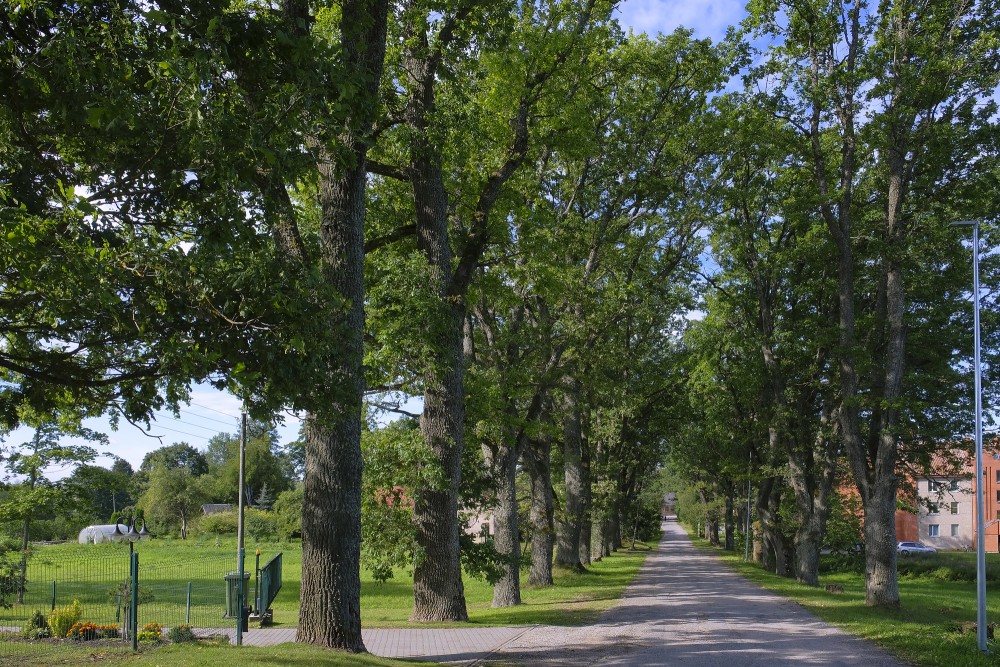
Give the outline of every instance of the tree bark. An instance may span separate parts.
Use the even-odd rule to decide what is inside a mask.
[[[824,408],[818,431],[813,440],[812,448],[807,457],[797,449],[790,449],[788,459],[790,472],[789,479],[795,497],[797,521],[798,525],[794,539],[795,557],[795,577],[801,583],[817,587],[819,583],[818,571],[820,552],[827,519],[829,515],[829,498],[836,476],[837,447],[836,428],[830,434],[831,418],[828,408]]]
[[[735,551],[735,512],[732,485],[728,483],[725,498],[725,550],[730,551]]]
[[[787,544],[781,528],[778,512],[781,496],[781,481],[773,477],[762,481],[758,491],[756,508],[760,523],[761,540],[763,547],[763,562],[764,568],[781,576],[788,576]]]
[[[581,565],[586,566],[591,564],[592,552],[592,528],[593,524],[592,509],[591,471],[590,460],[590,442],[586,437],[581,440],[581,506],[582,514],[579,547],[579,556]]]
[[[552,571],[554,540],[553,509],[554,497],[550,479],[550,455],[551,443],[545,438],[538,440],[532,440],[525,449],[523,456],[531,483],[531,506],[529,520],[532,529],[531,544],[531,562],[528,580],[529,585],[549,586],[553,584]]]
[[[420,424],[424,440],[442,466],[445,488],[422,488],[414,507],[414,520],[417,531],[417,543],[421,552],[414,569],[414,610],[411,621],[468,621],[461,570],[459,539],[461,528],[458,516],[458,497],[461,480],[461,462],[464,445],[464,408],[462,319],[461,306],[455,305],[448,309],[451,316],[439,333],[443,334],[439,347],[437,362],[424,371],[424,404]],[[438,245],[436,250],[450,258],[445,245]]]
[[[563,443],[565,494],[565,500],[557,533],[556,565],[580,571],[584,570],[579,558],[580,548],[581,525],[583,518],[583,492],[584,476],[582,468],[582,419],[579,399],[580,389],[579,382],[567,377],[568,385],[564,400]]]
[[[515,606],[521,604],[520,588],[520,553],[518,507],[515,484],[518,458],[517,447],[500,447],[493,461],[495,467],[501,474],[502,482],[498,491],[498,501],[494,517],[494,544],[497,551],[504,559],[504,573],[494,586],[494,592],[492,604],[493,608]]]
[[[448,200],[440,155],[428,136],[429,119],[434,109],[434,87],[437,65],[427,55],[429,48],[425,29],[418,25],[409,37],[416,45],[405,57],[414,88],[407,113],[414,140],[410,155],[418,250],[426,257],[431,273],[431,288],[439,300],[439,312],[430,314],[426,334],[434,352],[424,369],[424,403],[419,425],[425,441],[441,465],[445,487],[420,490],[414,509],[417,543],[421,551],[414,569],[414,604],[413,621],[468,621],[461,570],[459,542],[458,495],[461,479],[461,459],[464,446],[464,350],[463,330],[465,319],[464,294],[452,295],[452,248],[448,233]]]
[[[343,165],[323,147],[318,145],[320,185],[320,254],[325,277],[347,304],[342,321],[332,323],[343,326],[344,346],[331,371],[345,391],[343,401],[318,414],[307,414],[304,427],[306,444],[302,528],[303,557],[297,641],[355,652],[364,651],[360,621],[361,414],[360,409],[364,387],[362,338],[364,327],[364,238],[367,137],[377,112],[376,102],[384,64],[388,5],[387,0],[345,0],[342,6],[341,37],[346,76],[359,84],[362,101],[339,142],[353,155],[350,164]],[[285,1],[284,7],[290,21],[300,30],[308,23],[309,11],[304,2]]]

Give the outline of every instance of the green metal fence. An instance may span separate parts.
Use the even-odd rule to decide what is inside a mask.
[[[279,592],[282,586],[282,553],[277,553],[264,567],[260,569],[259,576],[259,590],[256,603],[257,613],[261,615],[267,611]]]
[[[129,650],[123,634],[125,604],[122,583],[129,580],[129,553],[126,545],[98,545],[84,558],[41,547],[32,551],[22,560],[20,554],[9,555],[5,563],[0,563],[0,588],[3,592],[0,610],[0,659],[5,662],[48,656],[76,648],[84,641],[100,643],[103,651]],[[48,621],[53,610],[66,610],[62,617],[100,627],[102,638],[96,639],[97,631],[83,632],[79,643],[72,640],[46,637],[44,629],[24,632],[31,618],[38,615]]]
[[[86,550],[36,547],[23,562],[17,553],[0,566],[0,664],[31,664],[36,658],[43,661],[59,654],[130,651],[137,641],[153,639],[152,632],[143,633],[144,627],[152,624],[166,630],[184,624],[200,629],[199,634],[211,634],[211,629],[232,629],[233,620],[225,618],[226,589],[225,574],[234,568],[235,554],[205,553],[196,558],[159,558],[143,554],[139,544],[135,549],[136,571],[131,570],[129,544],[90,545]],[[63,610],[81,624],[74,633],[75,638],[45,637],[44,631],[24,631],[33,615],[48,618],[54,609]],[[136,610],[133,627],[131,611]]]

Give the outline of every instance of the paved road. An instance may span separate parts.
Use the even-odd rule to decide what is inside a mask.
[[[648,557],[640,573],[620,604],[604,614],[595,625],[573,628],[549,626],[441,629],[365,629],[363,638],[370,653],[387,657],[412,658],[469,665],[521,665],[528,667],[650,667],[662,665],[742,667],[794,665],[905,667],[902,663],[876,647],[824,623],[798,605],[759,588],[726,568],[713,555],[696,550],[679,524],[667,522],[659,549]],[[252,630],[243,637],[246,645],[270,645],[294,640],[294,629]]]
[[[622,603],[605,613],[596,625],[578,628],[535,627],[499,648],[484,664],[517,664],[544,667],[587,665],[591,667],[642,667],[664,665],[744,667],[786,665],[824,665],[901,667],[905,664],[870,644],[847,634],[823,622],[798,605],[761,589],[729,570],[712,555],[694,549],[684,530],[675,522],[667,522],[659,549],[648,557],[634,584],[628,589]]]

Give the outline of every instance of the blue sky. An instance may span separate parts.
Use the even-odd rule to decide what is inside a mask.
[[[616,16],[624,27],[630,27],[637,33],[645,32],[652,35],[662,32],[669,33],[681,26],[692,29],[696,38],[710,38],[714,41],[718,41],[725,37],[728,26],[738,23],[745,15],[745,0],[627,0],[619,4]]]
[[[147,434],[123,421],[118,431],[111,431],[109,423],[103,419],[88,420],[87,426],[109,434],[109,446],[103,449],[127,460],[137,469],[145,454],[162,446],[184,441],[198,448],[204,448],[211,437],[218,433],[237,433],[241,405],[236,398],[208,387],[197,386],[192,390],[191,405],[184,407],[177,418],[168,413],[159,413]],[[620,4],[615,15],[626,30],[652,35],[671,32],[681,26],[692,29],[696,38],[710,38],[715,42],[724,38],[728,26],[737,23],[745,15],[744,0],[627,0]],[[284,426],[278,427],[282,442],[294,441],[299,431],[299,420],[286,417]],[[31,431],[20,429],[6,437],[6,444],[19,444],[30,440]],[[110,466],[113,459],[101,456],[96,464]],[[55,477],[62,476],[59,471],[51,471]]]

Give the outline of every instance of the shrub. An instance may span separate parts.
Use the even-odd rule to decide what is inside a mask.
[[[157,642],[161,640],[162,636],[162,626],[155,622],[143,626],[142,630],[138,631],[136,635],[138,641],[148,641]]]
[[[300,483],[295,489],[283,492],[279,495],[273,507],[279,537],[285,540],[301,536],[301,525],[304,485]]]
[[[39,639],[51,637],[51,630],[48,622],[45,616],[40,610],[36,610],[26,623],[21,630],[21,634],[24,638],[31,639]]]
[[[198,531],[204,534],[224,535],[237,533],[238,519],[236,512],[220,512],[213,514],[201,517],[198,523]]]
[[[245,525],[246,533],[253,539],[258,541],[275,539],[278,533],[276,517],[272,512],[265,511],[253,508],[247,508],[245,511]]]
[[[168,639],[173,642],[178,643],[193,641],[197,638],[196,637],[190,625],[182,624],[170,629],[167,634]]]
[[[52,636],[59,637],[65,637],[74,624],[79,620],[82,614],[82,607],[79,600],[74,599],[71,605],[65,607],[57,608],[51,611],[48,617],[48,623],[52,632]]]

